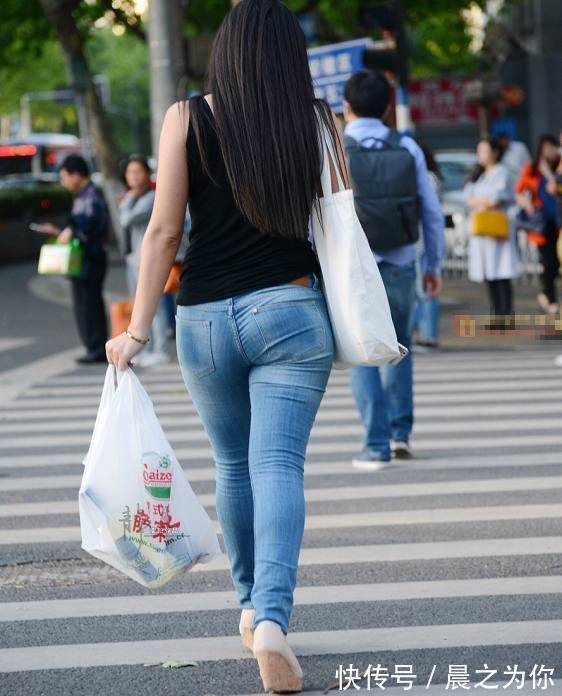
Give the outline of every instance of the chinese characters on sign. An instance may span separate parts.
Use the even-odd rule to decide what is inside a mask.
[[[518,665],[509,666],[502,672],[496,669],[491,668],[485,663],[482,669],[477,669],[470,675],[468,665],[448,664],[447,683],[443,685],[445,689],[450,690],[478,688],[484,690],[491,690],[522,689],[525,684],[531,684],[532,689],[544,691],[554,686],[553,674],[555,668],[548,668],[544,665],[534,665],[527,675],[524,670],[518,669]],[[366,669],[360,669],[352,664],[346,667],[340,663],[335,675],[339,680],[339,690],[347,690],[352,688],[356,690],[383,690],[394,687],[401,687],[406,691],[412,689],[417,682],[417,676],[412,665],[396,665],[392,674],[387,667],[380,665],[368,665]],[[437,665],[433,665],[431,673],[427,682],[423,682],[427,689],[431,684]],[[500,684],[499,679],[504,680]]]
[[[478,107],[468,102],[465,95],[465,85],[468,79],[458,78],[448,79],[432,78],[428,79],[411,80],[409,84],[409,97],[412,120],[416,123],[476,123],[478,119]]]
[[[355,72],[363,68],[363,53],[366,48],[372,47],[375,43],[370,39],[366,38],[313,48],[308,50],[309,64],[315,90],[316,97],[326,100],[334,112],[339,113],[343,112],[343,90],[346,80]]]

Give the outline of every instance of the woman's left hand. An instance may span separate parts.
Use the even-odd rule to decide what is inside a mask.
[[[129,367],[133,367],[132,359],[145,347],[138,343],[124,333],[109,340],[105,345],[107,359],[109,364],[115,365],[117,369],[124,371]]]

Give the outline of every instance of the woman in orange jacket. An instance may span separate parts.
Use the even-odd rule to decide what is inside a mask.
[[[540,210],[540,228],[529,234],[530,239],[537,244],[543,269],[541,276],[542,291],[537,295],[537,300],[542,309],[549,314],[558,314],[560,308],[557,298],[556,280],[559,274],[559,262],[556,248],[558,233],[555,172],[560,159],[557,139],[550,135],[542,135],[539,141],[535,159],[524,166],[516,184],[516,195],[517,203],[530,219]]]

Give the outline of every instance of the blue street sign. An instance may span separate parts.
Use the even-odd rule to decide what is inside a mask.
[[[374,47],[374,41],[369,38],[365,38],[317,47],[308,50],[309,65],[314,85],[316,97],[325,99],[336,114],[343,112],[343,87],[348,78],[355,72],[363,68],[363,54],[365,49]]]
[[[494,119],[491,125],[491,132],[493,137],[497,137],[499,135],[504,133],[507,134],[510,140],[517,140],[518,135],[517,132],[517,122],[515,118],[509,116],[505,116]]]

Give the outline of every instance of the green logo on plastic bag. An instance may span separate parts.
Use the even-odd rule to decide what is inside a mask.
[[[150,496],[159,500],[169,500],[171,491],[172,477],[171,459],[169,455],[161,455],[155,452],[148,452],[142,455],[143,471],[143,478],[145,489]]]

